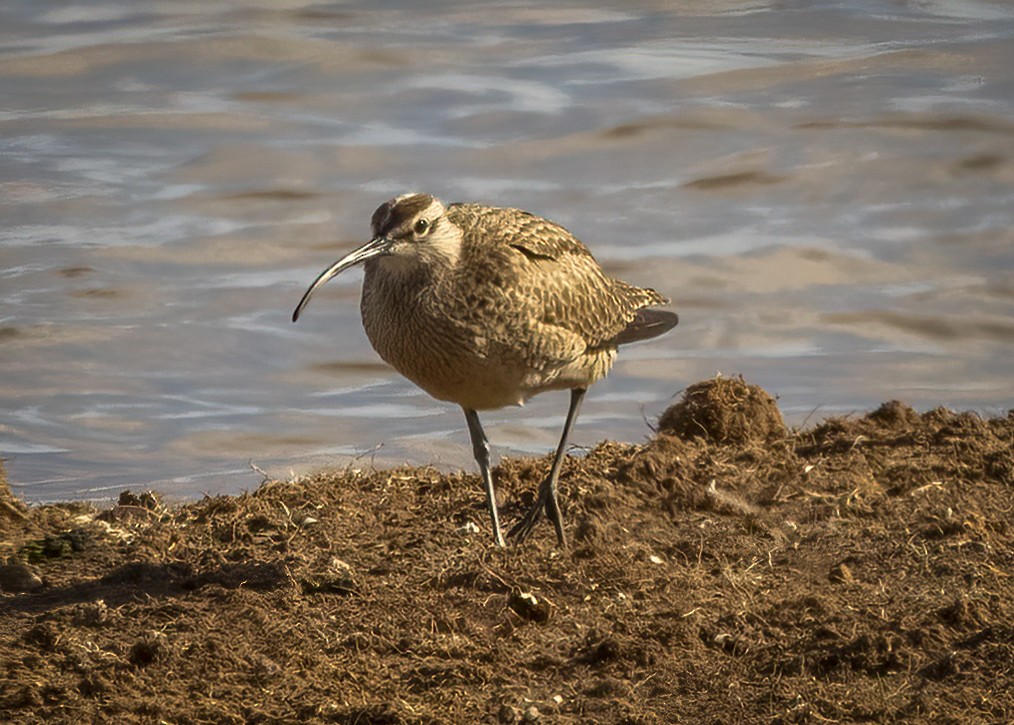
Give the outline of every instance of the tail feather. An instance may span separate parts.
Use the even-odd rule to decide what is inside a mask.
[[[678,324],[678,315],[673,311],[654,308],[641,308],[636,311],[634,319],[617,335],[603,343],[600,347],[612,347],[649,339],[659,336],[669,331]]]

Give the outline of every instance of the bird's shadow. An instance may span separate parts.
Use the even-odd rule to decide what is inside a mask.
[[[101,600],[110,606],[117,606],[134,601],[180,597],[210,585],[216,585],[226,589],[247,588],[263,591],[277,589],[292,582],[283,562],[244,562],[226,563],[214,570],[199,573],[183,563],[132,562],[121,566],[98,578],[79,581],[58,587],[44,587],[36,591],[20,594],[0,603],[0,612],[39,613],[71,605]]]

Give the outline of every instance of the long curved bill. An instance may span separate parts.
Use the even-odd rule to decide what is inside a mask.
[[[292,321],[296,322],[316,290],[338,274],[347,269],[372,258],[388,254],[392,245],[392,241],[385,237],[376,237],[339,260],[321,273],[306,291],[293,313]]]

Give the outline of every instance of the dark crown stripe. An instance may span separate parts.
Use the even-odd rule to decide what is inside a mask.
[[[373,228],[375,233],[385,235],[403,225],[428,208],[434,201],[433,196],[426,194],[415,194],[404,199],[388,201],[376,210],[372,219]]]

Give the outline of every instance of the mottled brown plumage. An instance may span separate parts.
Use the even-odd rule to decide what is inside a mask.
[[[605,275],[586,247],[560,225],[521,210],[468,204],[445,205],[430,195],[410,194],[387,201],[372,215],[373,240],[330,267],[310,286],[293,315],[295,321],[315,289],[350,265],[366,262],[361,309],[366,336],[383,359],[435,398],[456,403],[464,409],[477,460],[483,473],[496,542],[502,544],[488,463],[488,445],[475,411],[523,403],[528,397],[547,390],[572,389],[571,408],[554,465],[541,490],[538,503],[511,533],[525,539],[544,508],[556,527],[559,544],[564,544],[562,521],[556,501],[556,481],[570,428],[586,388],[610,371],[618,345],[662,334],[678,322],[675,313],[652,308],[669,302],[654,290],[638,288]]]

